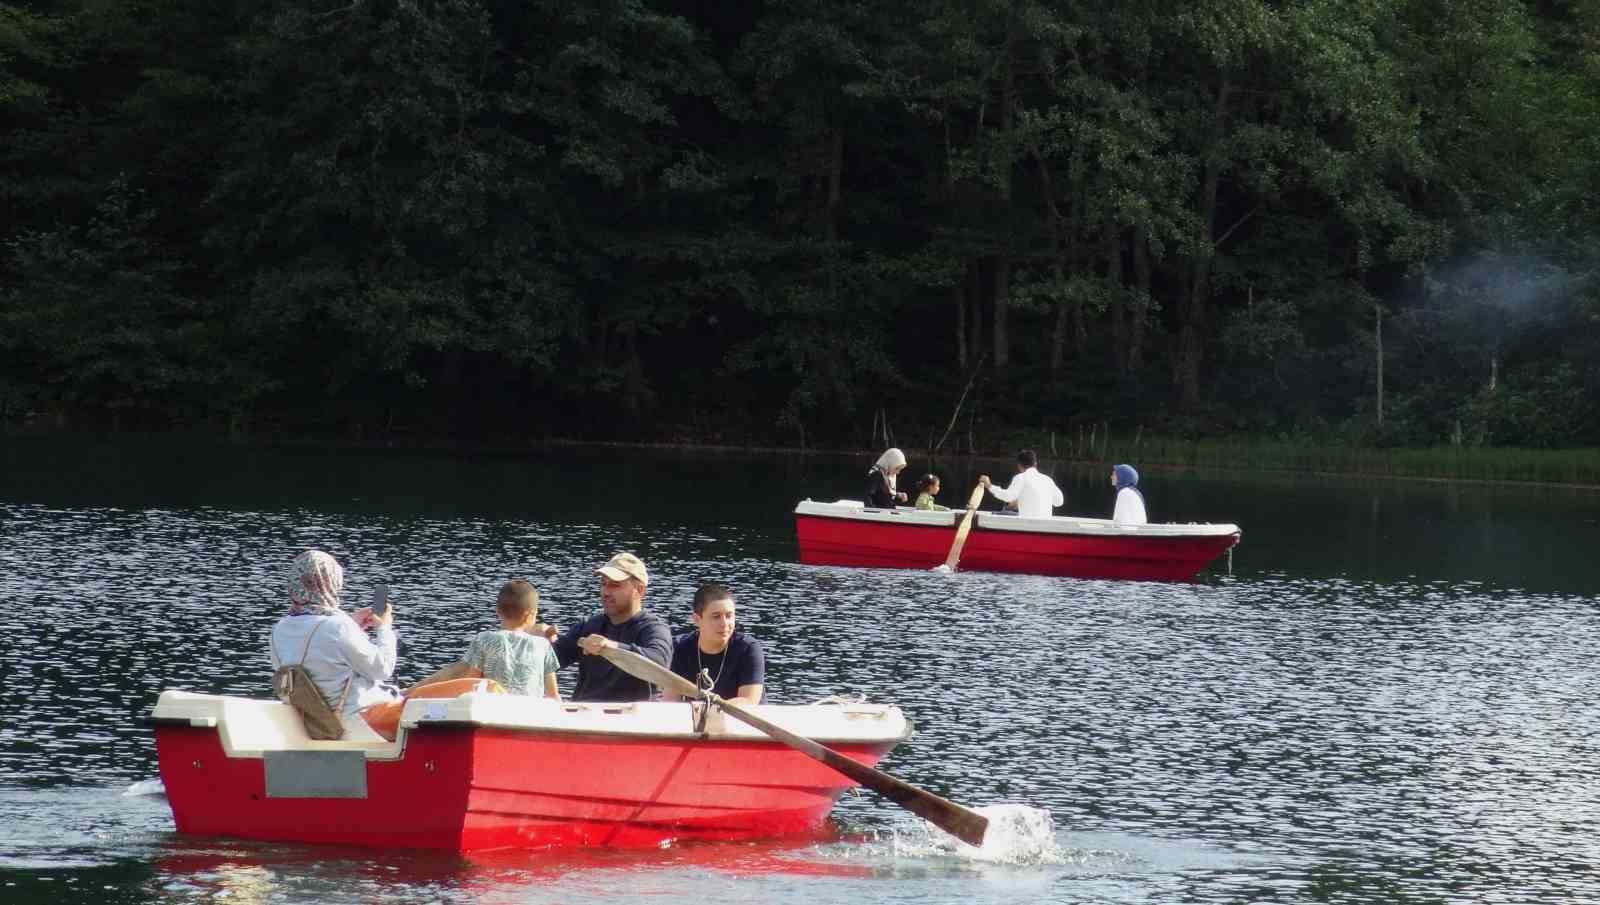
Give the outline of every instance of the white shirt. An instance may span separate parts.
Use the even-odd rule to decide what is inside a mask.
[[[1008,487],[1003,489],[991,483],[988,491],[996,498],[1004,502],[1015,502],[1019,516],[1030,518],[1052,517],[1052,507],[1064,505],[1064,494],[1050,477],[1041,473],[1035,467],[1030,467],[1015,476]]]
[[[347,715],[357,713],[366,707],[399,698],[398,691],[382,683],[394,673],[397,657],[397,641],[392,625],[378,625],[375,645],[348,614],[341,611],[331,616],[308,614],[281,617],[271,632],[270,650],[273,670],[285,663],[300,663],[304,651],[303,665],[331,707],[337,708],[347,681],[351,684],[341,713]],[[315,635],[307,649],[307,640],[315,628]]]
[[[1113,521],[1119,524],[1142,525],[1147,523],[1147,515],[1142,496],[1131,487],[1123,487],[1117,491]]]

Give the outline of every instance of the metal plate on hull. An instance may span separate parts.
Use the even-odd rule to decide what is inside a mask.
[[[363,751],[267,751],[262,754],[265,768],[265,790],[267,798],[367,798],[367,759]]]

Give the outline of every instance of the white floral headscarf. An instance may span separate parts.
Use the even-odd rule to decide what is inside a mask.
[[[294,561],[289,582],[290,615],[309,613],[329,615],[338,610],[340,593],[343,587],[343,569],[332,556],[319,550],[308,550],[297,557]]]

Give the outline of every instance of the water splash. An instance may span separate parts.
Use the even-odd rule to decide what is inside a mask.
[[[972,846],[925,821],[916,821],[913,825],[892,829],[890,842],[894,854],[903,857],[949,856],[983,862],[1017,865],[1063,864],[1071,859],[1058,842],[1052,817],[1048,811],[1019,804],[998,804],[974,809],[990,821],[981,847]]]
[[[123,797],[165,796],[165,790],[161,778],[154,778],[133,783],[121,793]]]

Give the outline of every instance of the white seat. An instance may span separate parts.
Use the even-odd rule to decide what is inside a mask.
[[[231,757],[260,757],[264,751],[300,750],[364,750],[369,759],[386,759],[398,756],[403,746],[404,729],[394,742],[379,740],[314,740],[307,737],[302,720],[292,707],[279,701],[199,694],[170,690],[163,692],[152,715],[159,720],[186,720],[193,725],[217,727],[225,752]]]

